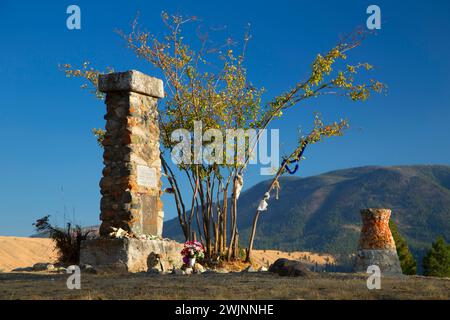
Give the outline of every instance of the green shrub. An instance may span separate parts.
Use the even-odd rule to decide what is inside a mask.
[[[450,245],[447,244],[442,236],[441,236],[436,239],[431,248],[423,258],[423,263],[424,275],[428,276],[445,277],[450,277]]]
[[[390,220],[389,226],[393,237],[395,242],[398,258],[399,256],[400,264],[402,269],[402,273],[406,275],[415,275],[417,272],[417,263],[410,251],[405,239],[399,234],[397,226],[393,220]]]

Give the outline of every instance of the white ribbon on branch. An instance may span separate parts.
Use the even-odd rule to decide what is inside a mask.
[[[243,176],[238,174],[236,177],[235,185],[235,189],[236,199],[239,199],[240,194],[242,190],[244,181],[243,178]]]

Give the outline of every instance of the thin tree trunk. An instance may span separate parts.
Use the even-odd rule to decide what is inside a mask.
[[[203,238],[200,225],[201,225],[200,222],[198,213],[199,209],[198,201],[196,198],[195,213],[196,220],[198,232],[200,239],[201,242],[204,242],[204,238]]]
[[[222,230],[223,228],[222,235],[222,247],[221,251],[224,252],[225,252],[227,245],[227,226],[228,206],[228,185],[225,189],[224,194],[224,201],[223,205],[222,222],[223,223]]]
[[[260,213],[260,211],[258,210],[256,210],[252,226],[252,230],[251,235],[249,241],[249,246],[247,252],[246,262],[250,262],[251,260],[251,254],[253,249],[253,245],[256,232],[256,228]]]
[[[255,216],[253,222],[251,234],[249,241],[249,245],[248,247],[246,260],[247,262],[251,262],[251,257],[253,246],[254,239],[255,237],[258,219],[260,214],[260,210],[256,210]],[[288,158],[289,159],[298,155],[298,159],[300,160],[306,148],[308,142],[304,142],[298,147],[294,150]],[[274,186],[279,177],[281,176],[284,171],[286,166],[287,166],[287,160],[278,170],[267,191],[265,191],[270,193],[270,192]],[[264,200],[264,197],[260,200]]]
[[[240,257],[239,248],[239,235],[238,230],[236,233],[234,246],[233,249],[233,258],[235,259],[239,257]]]
[[[214,234],[214,244],[213,249],[214,247],[214,255],[217,255],[219,250],[219,225],[214,220],[213,224]]]
[[[186,240],[188,240],[190,236],[186,227],[186,221],[184,220],[185,214],[185,209],[177,181],[172,171],[161,154],[160,157],[162,165],[164,172],[167,177],[173,191],[174,196],[177,209],[178,216],[179,222]]]
[[[233,254],[232,259],[236,259],[239,255],[237,254],[239,246],[239,236],[237,224],[237,200],[236,193],[233,198],[233,203],[234,201],[233,208],[233,219],[234,225],[233,227],[235,235],[233,240],[233,244],[232,246],[233,250]]]
[[[237,226],[237,213],[237,208],[236,187],[236,178],[234,178],[233,184],[233,188],[232,201],[233,201],[231,210],[230,214],[231,220],[231,235],[230,242],[228,250],[228,260],[235,258],[234,253],[235,248],[236,244]]]

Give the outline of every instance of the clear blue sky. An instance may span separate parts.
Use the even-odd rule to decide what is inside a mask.
[[[219,36],[239,38],[248,22],[252,25],[253,38],[248,49],[249,79],[267,89],[266,98],[272,97],[304,77],[315,54],[325,51],[337,42],[339,35],[365,24],[367,5],[378,4],[382,12],[382,29],[351,55],[351,61],[368,61],[377,67],[375,76],[389,85],[388,96],[378,96],[365,103],[355,104],[336,97],[313,100],[303,109],[290,111],[281,128],[282,151],[287,152],[294,142],[298,125],[309,126],[312,111],[321,111],[326,119],[331,120],[347,117],[352,127],[346,136],[316,145],[308,151],[298,176],[307,176],[342,168],[369,165],[450,164],[450,41],[450,1],[444,1],[293,1],[155,1],[16,1],[0,0],[0,85],[1,91],[0,146],[0,234],[25,236],[32,233],[31,223],[45,214],[51,214],[59,224],[74,213],[77,222],[87,225],[98,224],[100,194],[98,185],[102,168],[102,153],[91,133],[91,128],[103,126],[104,105],[88,92],[80,89],[81,82],[66,78],[57,68],[58,63],[80,63],[88,59],[98,68],[113,67],[117,70],[138,69],[150,75],[158,75],[155,70],[140,61],[126,48],[114,29],[127,30],[139,10],[140,20],[150,31],[161,33],[160,11],[200,16],[205,27],[226,27]],[[82,14],[82,30],[72,32],[66,28],[66,7],[71,4],[79,4]],[[262,180],[253,167],[246,176],[246,187]],[[176,215],[170,198],[165,197],[166,219]]]

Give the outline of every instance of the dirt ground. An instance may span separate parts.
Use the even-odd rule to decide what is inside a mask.
[[[207,274],[188,275],[166,275],[140,274],[109,275],[81,274],[81,290],[69,290],[66,285],[68,274],[12,273],[0,273],[0,299],[4,300],[15,299],[167,299],[224,299],[228,300],[239,299],[446,299],[450,299],[450,279],[427,278],[418,276],[399,278],[382,278],[380,290],[368,290],[366,284],[366,274],[317,273],[313,278],[300,278],[282,277],[266,272],[252,273]]]
[[[31,273],[10,273],[9,271],[18,267],[27,267],[39,262],[53,262],[57,259],[51,239],[43,239],[8,237],[0,237],[0,300],[17,299],[190,299],[370,299],[450,299],[450,279],[427,278],[418,276],[398,278],[382,278],[381,290],[368,290],[366,284],[367,275],[328,273],[315,273],[313,278],[287,278],[266,272],[252,273],[235,272],[226,274],[167,275],[141,274],[81,274],[81,290],[68,290],[66,283],[68,274]],[[279,258],[298,259],[320,264],[334,261],[333,256],[302,252],[283,252],[272,250],[259,250],[254,252],[253,258],[256,265],[267,266]]]

